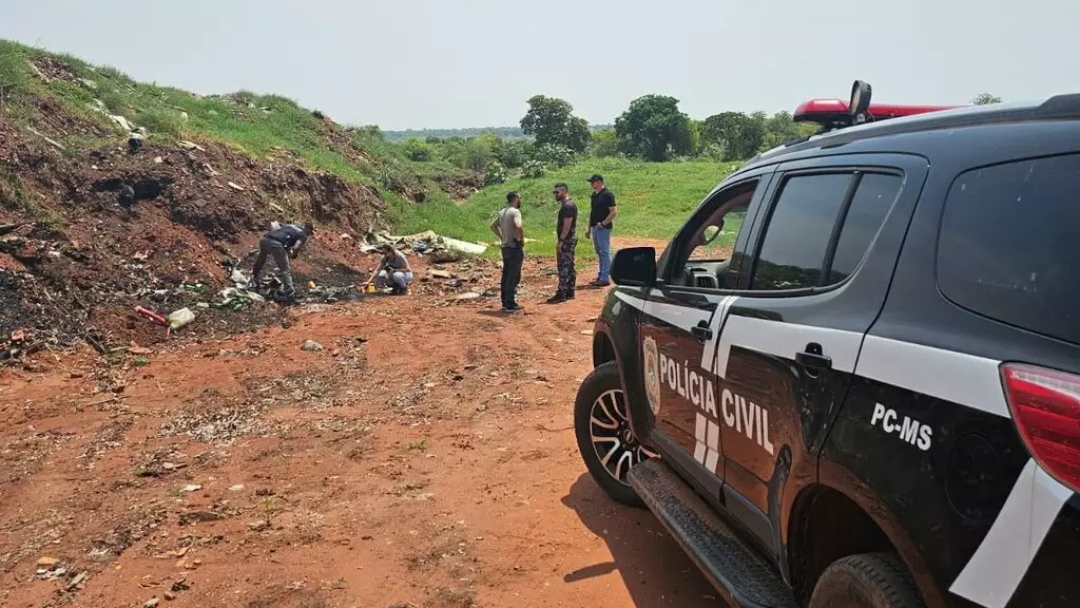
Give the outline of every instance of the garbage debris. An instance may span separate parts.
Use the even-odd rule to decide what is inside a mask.
[[[365,252],[376,252],[379,246],[389,243],[401,248],[409,248],[416,254],[429,256],[435,263],[443,263],[460,261],[467,256],[481,255],[486,251],[487,245],[463,241],[439,235],[432,231],[427,231],[411,235],[399,236],[390,235],[383,231],[365,234],[365,244],[360,249]]]
[[[169,326],[171,331],[174,331],[191,323],[196,317],[193,311],[186,307],[173,311],[168,317]]]

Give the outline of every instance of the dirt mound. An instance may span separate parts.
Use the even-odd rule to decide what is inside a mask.
[[[166,314],[173,309],[213,300],[218,291],[229,286],[228,270],[234,262],[250,265],[257,240],[273,221],[314,220],[319,231],[304,257],[296,264],[298,277],[320,284],[325,273],[332,281],[367,273],[371,267],[348,234],[359,235],[386,224],[383,216],[386,206],[376,190],[327,173],[311,171],[291,162],[262,162],[214,142],[181,142],[176,147],[146,143],[133,154],[120,137],[112,147],[75,150],[60,146],[40,131],[17,126],[0,113],[0,352],[11,353],[12,334],[24,329],[22,346],[63,347],[86,341],[101,349],[131,341],[161,339],[164,332],[133,312],[137,305]],[[63,129],[93,128],[53,107],[50,122]],[[279,318],[277,314],[243,315],[255,323]],[[200,324],[205,331],[214,324]]]

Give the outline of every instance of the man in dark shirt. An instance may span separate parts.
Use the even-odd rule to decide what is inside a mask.
[[[309,236],[315,231],[311,222],[307,222],[302,227],[291,224],[284,224],[264,234],[259,245],[259,252],[253,268],[253,284],[258,286],[261,272],[268,256],[274,260],[281,273],[286,297],[291,300],[295,293],[289,262],[289,257],[296,258],[300,250],[306,243]]]
[[[611,262],[610,247],[611,232],[613,227],[613,222],[617,214],[617,209],[614,194],[605,187],[603,176],[594,173],[589,179],[594,191],[591,197],[591,205],[587,237],[592,239],[599,263],[598,277],[591,285],[598,287],[604,287],[610,285],[610,266]]]
[[[554,193],[555,197],[559,204],[556,229],[557,243],[558,287],[554,296],[549,299],[548,303],[554,304],[563,302],[575,298],[576,272],[575,262],[576,242],[576,223],[578,212],[576,204],[568,194],[568,186],[562,182],[555,184]]]

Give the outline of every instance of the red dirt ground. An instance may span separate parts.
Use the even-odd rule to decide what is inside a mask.
[[[529,259],[522,299],[527,313],[507,316],[497,311],[492,298],[453,303],[424,283],[411,296],[296,308],[290,323],[239,335],[157,344],[153,352],[109,365],[88,349],[72,354],[40,354],[45,372],[0,369],[0,605],[13,608],[72,605],[89,608],[140,606],[157,597],[162,605],[225,608],[343,607],[705,607],[719,604],[712,589],[650,513],[614,505],[588,477],[575,444],[570,411],[578,384],[590,368],[591,329],[604,293],[583,289],[575,301],[555,307],[539,303],[554,289],[551,260]],[[498,270],[489,266],[479,287],[496,287]],[[306,339],[321,343],[323,351],[301,351]]]

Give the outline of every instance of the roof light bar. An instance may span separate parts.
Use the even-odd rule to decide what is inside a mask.
[[[937,105],[910,105],[875,103],[870,103],[871,87],[862,81],[855,81],[852,90],[852,98],[848,101],[832,98],[813,98],[798,105],[792,117],[797,122],[810,122],[820,125],[819,133],[863,123],[952,109],[965,106]],[[854,113],[852,109],[853,102],[856,107]]]

